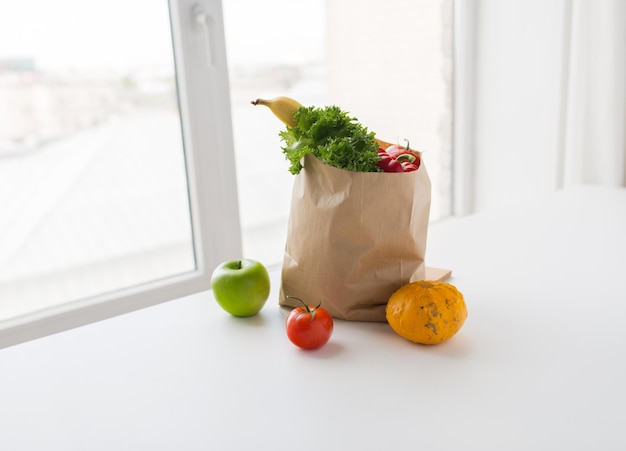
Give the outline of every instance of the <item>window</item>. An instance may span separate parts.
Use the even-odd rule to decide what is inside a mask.
[[[452,0],[394,0],[383,2],[364,2],[356,0],[310,0],[295,2],[287,0],[223,0],[227,51],[229,62],[233,122],[244,255],[278,266],[282,262],[293,180],[281,151],[278,133],[284,127],[266,108],[250,106],[252,99],[288,95],[307,105],[338,104],[384,140],[403,144],[406,138],[412,147],[421,150],[432,182],[431,220],[436,220],[451,214],[452,90]]]
[[[210,287],[210,272],[217,263],[240,248],[239,234],[224,233],[239,228],[233,172],[230,116],[220,114],[229,101],[218,89],[226,85],[226,68],[219,1],[186,1],[118,0],[97,4],[75,0],[42,1],[4,5],[0,20],[0,195],[0,347]],[[219,221],[215,221],[214,211],[219,211]]]
[[[339,104],[386,141],[411,142],[411,147],[422,150],[433,185],[432,219],[450,214],[451,96],[451,0],[393,0],[381,3],[352,0],[267,0],[115,0],[98,4],[76,0],[38,1],[3,6],[0,21],[0,251],[0,347],[48,334],[208,288],[211,269],[224,260],[246,255],[278,268],[282,260],[293,178],[282,155],[278,134],[283,125],[267,110],[249,104],[254,98],[287,95],[309,105]]]

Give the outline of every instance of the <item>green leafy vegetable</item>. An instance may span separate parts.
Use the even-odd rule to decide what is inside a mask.
[[[378,145],[374,138],[375,134],[357,122],[358,121],[336,106],[328,106],[323,108],[309,107],[301,107],[294,115],[297,125],[279,133],[284,145],[282,150],[290,164],[289,170],[293,174],[299,173],[302,168],[301,161],[304,156],[309,153],[315,156],[325,163],[346,170],[361,172],[379,172],[378,163],[380,159],[378,152]]]

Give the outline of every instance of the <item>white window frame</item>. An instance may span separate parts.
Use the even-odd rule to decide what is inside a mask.
[[[0,327],[0,349],[94,322],[209,289],[212,270],[223,260],[241,258],[242,250],[233,143],[228,77],[221,0],[169,0],[186,164],[196,267],[195,271],[105,294],[72,302],[1,322]],[[141,22],[136,32],[141,33]]]
[[[474,133],[475,101],[476,39],[476,30],[477,0],[454,0],[453,57],[453,116],[452,177],[452,215],[466,215],[474,212],[475,182],[475,169],[474,164],[475,156]]]

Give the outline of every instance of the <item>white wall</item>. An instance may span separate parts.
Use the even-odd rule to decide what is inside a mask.
[[[451,0],[387,0],[383,2],[372,0],[327,0],[328,62],[328,103],[339,105],[384,140],[404,144],[404,139],[408,139],[411,147],[424,152],[423,158],[432,182],[431,220],[450,214],[450,161],[452,106],[451,94]]]
[[[569,0],[457,0],[455,7],[475,8],[471,15],[476,21],[471,27],[475,32],[472,83],[461,87],[472,89],[471,134],[469,143],[454,142],[462,151],[471,150],[471,183],[467,189],[469,205],[461,205],[458,211],[467,212],[494,209],[508,203],[528,200],[555,190],[559,185],[561,155],[563,144],[563,101],[567,87],[562,83],[567,52]],[[437,155],[441,116],[445,117],[446,95],[436,91],[445,85],[444,71],[436,66],[421,67],[411,55],[419,53],[414,45],[426,42],[427,25],[433,28],[438,22],[446,2],[392,0],[393,6],[375,9],[372,1],[339,0],[328,3],[328,20],[344,20],[345,26],[329,27],[329,34],[335,44],[328,49],[331,62],[339,68],[340,77],[329,76],[330,100],[345,106],[390,141],[400,132],[409,134],[414,144]],[[427,161],[435,187],[440,181],[440,168],[432,161]],[[402,72],[417,81],[411,91],[397,77]],[[380,112],[380,105],[386,102],[394,107],[383,116],[376,116],[370,109]],[[389,18],[371,12],[388,7],[397,14]],[[372,61],[380,67],[379,71],[364,70]],[[404,32],[389,35],[389,29],[412,30],[413,34]],[[441,86],[426,82],[425,76],[438,79]],[[456,188],[455,194],[464,204],[466,195]],[[403,37],[404,41],[391,42],[389,36]],[[414,105],[428,105],[421,111]],[[345,73],[354,73],[354,77],[345,77]],[[434,97],[445,100],[437,103]],[[434,205],[438,201],[434,192]],[[360,18],[351,21],[347,17]]]
[[[561,136],[563,86],[561,82],[563,73],[564,38],[567,34],[564,26],[567,13],[567,0],[476,0],[476,34],[474,136],[474,211],[490,210],[511,202],[527,200],[557,189],[557,165]]]

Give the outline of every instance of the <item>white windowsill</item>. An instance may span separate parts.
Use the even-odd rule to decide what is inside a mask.
[[[221,311],[207,291],[0,351],[0,425],[0,448],[13,450],[109,450],[113,449],[204,450],[292,449],[294,442],[302,449],[414,449],[437,443],[439,449],[623,449],[626,443],[620,427],[626,396],[623,356],[626,333],[619,320],[626,312],[626,289],[621,282],[621,255],[626,254],[626,189],[580,188],[550,196],[539,204],[438,222],[429,231],[428,264],[453,268],[453,282],[465,295],[470,315],[463,329],[451,341],[432,347],[414,345],[397,336],[386,324],[337,321],[332,340],[319,351],[307,352],[295,348],[284,335],[286,311],[276,305],[280,274],[276,267],[272,272],[272,295],[260,315],[246,319],[233,318]]]

